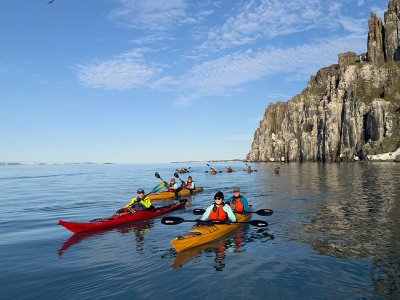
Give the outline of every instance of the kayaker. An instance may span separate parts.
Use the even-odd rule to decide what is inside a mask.
[[[251,173],[253,171],[251,166],[248,166],[247,171],[249,173]]]
[[[195,188],[195,184],[191,176],[189,176],[187,181],[185,185],[185,188],[190,190],[194,190]]]
[[[236,217],[230,206],[225,204],[223,201],[224,200],[224,196],[222,192],[218,191],[214,196],[214,198],[215,202],[207,208],[205,212],[201,218],[199,219],[202,221],[216,221],[225,222],[227,221],[236,222]]]
[[[276,166],[275,170],[275,174],[279,174],[279,168],[280,170],[279,166]]]
[[[176,192],[174,191],[178,190],[179,187],[177,182],[175,182],[175,178],[171,178],[170,181],[169,185],[168,186],[168,191],[172,191]]]
[[[227,171],[228,173],[233,172],[233,169],[230,165],[228,168],[227,166]]]
[[[133,198],[130,203],[125,206],[127,208],[133,209],[135,211],[147,210],[150,209],[151,205],[152,205],[151,200],[145,193],[143,188],[139,188],[137,191],[137,197]]]
[[[175,194],[175,198],[178,198],[179,196],[178,192],[179,192],[181,188],[180,188],[178,184],[175,180],[175,178],[171,178],[170,181],[169,185],[168,186],[168,191],[176,193]]]
[[[233,196],[227,199],[226,204],[230,205],[233,211],[239,213],[248,212],[250,211],[247,199],[243,196],[240,193],[240,186],[239,188],[238,186],[233,188]]]

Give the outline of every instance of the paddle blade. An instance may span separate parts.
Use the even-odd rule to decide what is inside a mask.
[[[174,175],[174,177],[179,178],[179,176],[177,172],[175,172]]]
[[[267,227],[268,225],[268,223],[264,221],[260,220],[252,220],[247,223],[251,224],[252,226],[261,227]]]
[[[203,215],[205,213],[205,209],[193,209],[193,214],[196,215]]]
[[[155,187],[153,189],[150,193],[151,194],[158,193],[164,188],[165,184],[163,181],[161,182]]]
[[[158,172],[155,172],[155,177],[159,179],[161,178]]]
[[[271,216],[273,214],[273,210],[269,209],[259,209],[261,210],[257,210],[255,213],[262,216]]]
[[[176,225],[184,222],[185,220],[181,218],[177,217],[165,217],[161,219],[161,223],[165,225]]]

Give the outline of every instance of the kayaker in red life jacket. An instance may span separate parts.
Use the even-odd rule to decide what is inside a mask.
[[[215,202],[207,208],[205,212],[201,218],[199,219],[202,221],[208,221],[206,220],[215,221],[219,221],[223,222],[227,221],[236,222],[236,217],[230,206],[224,204],[226,203],[223,202],[224,198],[223,192],[219,191],[215,194],[214,198]]]
[[[248,212],[250,211],[247,199],[243,196],[240,193],[240,187],[234,187],[233,191],[234,195],[231,197],[227,199],[226,204],[230,205],[230,206],[234,212],[242,213],[244,212]]]
[[[189,176],[187,181],[185,185],[185,188],[190,190],[194,190],[195,188],[195,184],[191,176]]]
[[[130,201],[131,202],[124,207],[126,207],[135,210],[133,211],[147,210],[151,207],[152,203],[151,204],[151,199],[147,196],[145,195],[144,190],[143,188],[139,188],[137,191],[138,196],[134,198]]]

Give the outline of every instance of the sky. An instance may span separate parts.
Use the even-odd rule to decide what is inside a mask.
[[[360,54],[367,52],[368,21],[372,11],[382,18],[387,8],[387,0],[313,0],[293,1],[271,0],[238,1],[178,0],[55,0],[50,4],[45,0],[2,0],[0,7],[0,162],[37,162],[66,163],[70,162],[153,163],[234,159],[244,159],[251,148],[254,134],[269,104],[289,100],[306,88],[308,80],[321,68],[337,63],[338,53],[350,51]]]

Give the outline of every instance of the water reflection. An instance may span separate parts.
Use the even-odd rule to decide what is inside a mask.
[[[127,234],[132,233],[135,235],[136,247],[136,251],[140,252],[143,251],[144,241],[144,237],[146,233],[150,232],[152,227],[154,224],[154,220],[152,219],[138,222],[131,224],[122,225],[118,227],[114,228],[110,228],[102,230],[91,231],[87,232],[77,233],[73,235],[65,241],[57,252],[58,256],[61,257],[64,253],[66,251],[74,245],[78,244],[83,241],[91,239],[108,233],[117,231],[122,234]]]
[[[319,200],[316,205],[318,209],[307,216],[303,217],[301,224],[296,226],[297,235],[293,235],[291,239],[308,244],[316,251],[323,255],[344,259],[371,259],[372,263],[371,279],[377,294],[400,297],[400,236],[398,228],[400,228],[400,201],[399,180],[398,172],[388,172],[388,166],[382,167],[378,164],[346,164],[331,166],[322,170],[325,172],[319,172],[319,179],[307,185],[311,190],[315,189],[327,193],[324,201]]]
[[[229,254],[238,254],[244,251],[244,246],[249,243],[258,240],[264,242],[274,239],[273,235],[268,233],[266,228],[260,228],[255,231],[246,232],[246,225],[238,228],[236,232],[228,236],[227,238],[188,249],[184,251],[176,253],[174,260],[171,266],[174,269],[182,268],[184,265],[195,261],[204,255],[208,256],[212,255],[213,259],[212,267],[217,271],[223,271],[225,264],[224,259]],[[202,263],[205,263],[204,259]]]

